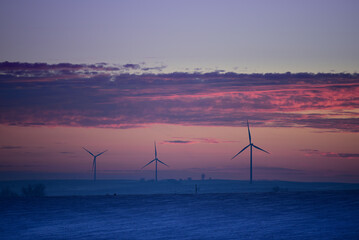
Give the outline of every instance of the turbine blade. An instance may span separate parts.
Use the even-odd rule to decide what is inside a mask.
[[[250,144],[248,145],[239,152],[233,157],[230,159],[233,159],[247,148],[251,145]]]
[[[157,159],[154,159],[152,160],[144,166],[140,169],[142,169],[149,165],[150,164]]]
[[[156,145],[156,141],[154,141],[155,153],[155,158],[157,158],[157,152]]]
[[[83,149],[93,156],[96,156],[94,155],[90,152],[90,151],[83,147],[82,146]]]
[[[247,118],[247,123],[249,138],[249,143],[251,144],[252,143],[251,140],[251,135],[249,127],[248,119]]]
[[[94,158],[92,166],[92,174],[94,172],[95,160]]]
[[[270,154],[269,152],[265,151],[265,150],[258,147],[253,144],[251,145],[256,148],[257,148],[257,149],[267,153]]]
[[[156,160],[158,161],[164,165],[167,165],[165,166],[170,167],[168,165],[158,159]]]
[[[96,157],[99,156],[109,150],[106,150],[96,155]]]

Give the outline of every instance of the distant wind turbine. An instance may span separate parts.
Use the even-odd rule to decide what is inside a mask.
[[[96,158],[107,151],[107,150],[104,151],[96,155],[95,155],[85,148],[84,147],[82,148],[94,157],[93,162],[92,168],[94,179],[95,182],[96,180]]]
[[[247,121],[248,132],[249,138],[249,145],[248,145],[245,147],[233,157],[231,158],[233,159],[241,153],[246,149],[249,147],[250,147],[250,184],[252,184],[252,147],[257,148],[257,149],[269,154],[270,153],[266,151],[253,144],[251,140],[251,136],[249,126],[248,119]]]
[[[155,161],[155,180],[157,183],[157,162],[159,162],[164,165],[168,167],[169,167],[168,165],[158,159],[157,156],[156,142],[154,142],[155,152],[155,158],[148,163],[140,169],[143,169],[144,168],[150,164]]]

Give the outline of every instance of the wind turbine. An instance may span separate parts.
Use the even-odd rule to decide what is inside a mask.
[[[248,119],[247,121],[248,132],[249,138],[249,145],[248,145],[245,147],[233,157],[231,158],[233,159],[241,153],[246,149],[249,147],[250,147],[250,184],[252,184],[252,149],[253,147],[264,152],[269,154],[270,153],[260,148],[252,143],[250,131],[249,126]]]
[[[159,162],[164,165],[168,167],[169,167],[168,165],[158,159],[157,156],[156,142],[154,142],[155,152],[155,158],[148,163],[144,166],[140,169],[142,169],[149,165],[150,164],[155,161],[155,180],[157,183],[157,163]]]
[[[95,155],[85,148],[84,147],[82,148],[94,157],[93,162],[92,169],[94,176],[94,181],[96,181],[96,158],[107,151],[107,150],[104,151],[96,155]]]

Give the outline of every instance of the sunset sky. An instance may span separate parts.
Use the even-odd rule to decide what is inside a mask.
[[[269,1],[131,1],[0,1],[0,180],[15,179],[91,179],[92,158],[82,147],[97,153],[109,150],[97,159],[98,179],[153,179],[153,165],[141,170],[142,166],[154,158],[154,140],[157,144],[159,159],[171,167],[159,166],[159,179],[191,177],[198,180],[203,172],[207,177],[225,179],[249,179],[249,151],[244,152],[232,161],[234,155],[248,144],[247,119],[250,125],[253,143],[271,153],[267,154],[253,149],[254,179],[304,181],[359,182],[359,43],[359,2],[354,0]]]

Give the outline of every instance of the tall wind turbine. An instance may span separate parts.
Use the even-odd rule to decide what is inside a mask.
[[[158,162],[168,167],[169,167],[168,165],[158,159],[157,156],[156,142],[154,142],[155,152],[155,158],[148,163],[140,169],[143,169],[144,168],[153,162],[155,161],[155,180],[157,183],[157,164]]]
[[[95,155],[85,148],[84,147],[82,148],[94,157],[93,162],[92,168],[94,179],[95,182],[96,180],[96,158],[107,151],[107,150],[104,151],[96,155]]]
[[[249,126],[248,119],[247,121],[248,132],[249,138],[249,145],[248,145],[245,147],[233,157],[231,158],[233,159],[238,155],[243,152],[243,151],[249,147],[250,147],[250,184],[252,184],[252,149],[253,147],[264,152],[269,154],[270,153],[260,148],[252,143],[250,131]]]

